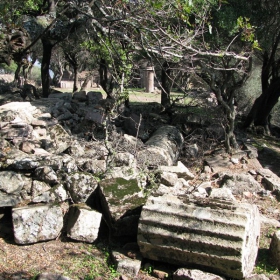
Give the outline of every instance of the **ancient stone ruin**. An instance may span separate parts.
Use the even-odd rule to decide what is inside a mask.
[[[51,94],[49,98],[28,102],[12,102],[0,106],[0,214],[11,210],[14,233],[14,241],[18,244],[30,244],[58,238],[62,233],[74,240],[93,243],[100,235],[100,228],[105,228],[111,237],[121,240],[137,241],[140,250],[136,258],[128,258],[122,250],[111,252],[119,271],[134,277],[140,269],[142,257],[173,264],[187,268],[191,264],[202,270],[238,279],[249,276],[253,270],[257,254],[260,235],[260,215],[256,206],[236,201],[234,195],[238,194],[236,183],[230,184],[230,180],[234,180],[233,176],[224,177],[222,188],[213,188],[207,177],[211,169],[218,169],[219,156],[209,158],[204,183],[198,186],[189,183],[196,177],[179,159],[184,139],[179,129],[172,125],[167,125],[158,118],[158,122],[149,135],[137,118],[121,114],[113,121],[108,115],[108,108],[100,92],[81,92],[73,95],[58,93]],[[279,190],[276,175],[271,176],[254,162],[271,190]],[[261,186],[251,174],[246,174],[246,178],[238,179],[239,184],[251,178],[250,189],[261,190]],[[245,159],[250,162],[251,151],[249,148],[236,160]],[[180,277],[180,273],[191,274],[182,270],[176,272],[176,279],[190,279]],[[223,158],[228,166],[234,165],[231,159]],[[156,112],[148,111],[154,118]],[[136,127],[137,135],[133,136]]]

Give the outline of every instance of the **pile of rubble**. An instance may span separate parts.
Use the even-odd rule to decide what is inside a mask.
[[[149,139],[144,143],[137,137],[125,133],[129,130],[122,126],[117,127],[108,110],[108,100],[103,100],[101,92],[80,92],[73,95],[65,93],[54,93],[47,99],[41,99],[30,102],[11,102],[0,106],[0,209],[11,209],[14,234],[14,239],[17,244],[28,244],[55,239],[63,233],[72,239],[92,243],[99,237],[102,225],[106,227],[112,237],[122,240],[137,240],[140,252],[130,258],[125,251],[112,251],[119,272],[136,277],[141,266],[141,257],[187,267],[193,264],[219,274],[238,279],[249,277],[253,270],[257,254],[262,220],[256,206],[246,203],[242,203],[236,199],[241,194],[267,192],[255,178],[260,175],[263,182],[271,192],[278,196],[280,186],[278,177],[270,171],[261,167],[256,159],[256,151],[250,146],[229,158],[219,154],[213,155],[206,160],[207,165],[200,178],[204,182],[198,185],[191,184],[195,177],[178,158],[184,141],[182,134],[176,127],[160,123],[148,137],[145,129],[140,131],[140,118],[125,116],[118,119],[118,123],[132,125],[137,134]],[[186,278],[191,274],[196,275],[196,271],[181,269],[175,273],[174,279],[202,279],[201,273],[199,278]],[[238,164],[242,164],[245,171],[241,174],[222,172],[226,166],[229,170]],[[274,235],[274,254],[280,264],[278,233]],[[220,185],[219,189],[212,179],[213,173],[218,174]],[[214,279],[212,274],[205,274],[203,279]]]

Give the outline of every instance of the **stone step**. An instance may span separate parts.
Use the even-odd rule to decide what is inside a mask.
[[[249,275],[253,270],[258,249],[258,245],[260,233],[260,219],[257,207],[254,205],[218,200],[209,199],[191,200],[184,197],[177,197],[169,195],[156,197],[150,196],[142,210],[138,228],[138,243],[143,257],[154,260],[166,262],[177,265],[186,265],[193,264],[208,268],[208,270],[217,272],[223,275],[240,279]]]

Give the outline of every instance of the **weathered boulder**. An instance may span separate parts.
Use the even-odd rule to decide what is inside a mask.
[[[56,155],[44,156],[42,161],[42,165],[48,166],[52,168],[55,171],[59,170],[67,173],[76,172],[78,169],[75,159],[71,156],[66,154],[61,154],[63,155]]]
[[[156,166],[165,165],[170,166],[174,164],[177,160],[179,156],[183,143],[184,139],[180,131],[176,127],[167,125],[159,128],[150,138],[145,144],[147,147],[139,151],[137,155],[138,162],[140,162],[145,165],[149,165]]]
[[[65,151],[66,149],[70,147],[71,143],[71,138],[70,136],[60,124],[56,124],[58,125],[51,126],[48,131],[50,136],[50,140],[52,140],[44,147],[42,147],[48,151],[48,152],[56,154],[59,154]]]
[[[257,173],[263,177],[262,180],[262,182],[266,188],[267,189],[271,191],[279,197],[280,195],[280,178],[274,173],[271,170],[267,169],[259,169]]]
[[[50,184],[54,184],[58,182],[57,174],[55,172],[50,166],[41,166],[37,168],[36,168],[34,172],[34,176],[42,181],[43,181]]]
[[[240,174],[225,174],[222,178],[221,183],[221,187],[228,188],[231,190],[234,195],[241,194],[244,192],[248,191],[253,193],[254,192],[258,192],[262,190],[262,188],[260,184],[256,181],[252,175],[239,173]]]
[[[7,122],[13,121],[17,116],[29,124],[32,120],[35,113],[38,112],[38,108],[36,106],[32,106],[30,102],[11,102],[6,104],[5,104],[0,107],[0,121]]]
[[[111,228],[114,235],[119,236],[136,236],[137,232],[138,222],[142,205],[145,203],[146,199],[143,194],[141,188],[140,188],[136,179],[133,179],[128,181],[122,178],[115,178],[111,179],[107,179],[103,180],[99,183],[100,187],[101,206],[102,212],[107,223]]]
[[[192,269],[181,268],[177,270],[176,270],[174,274],[173,275],[173,280],[224,280],[225,278],[219,276],[214,274],[201,271],[202,270]]]
[[[94,91],[90,91],[87,93],[88,103],[89,105],[93,104],[97,104],[99,101],[103,99],[103,96],[101,92]]]
[[[63,202],[69,199],[69,197],[65,189],[62,184],[58,184],[41,193],[36,195],[33,194],[32,198],[32,202],[37,203],[41,203],[59,202]]]
[[[54,239],[58,236],[63,226],[63,215],[61,207],[58,205],[34,205],[23,207],[13,208],[12,212],[12,216],[15,242],[19,244],[29,244],[41,241],[49,240]]]
[[[77,240],[92,243],[97,239],[100,225],[102,216],[102,214],[96,211],[91,209],[85,205],[72,205],[69,211],[67,229],[67,236],[75,240]]]
[[[31,192],[32,180],[22,174],[17,173],[13,171],[1,171],[0,174],[0,207],[7,207],[14,206],[20,202],[23,199],[26,194],[31,194]]]
[[[12,168],[15,170],[19,171],[24,170],[33,170],[40,166],[41,164],[40,157],[37,156],[32,154],[27,155],[16,153],[20,156],[16,157],[14,157],[10,159],[7,159],[6,163]]]
[[[2,125],[2,127],[0,131],[0,136],[5,139],[8,140],[12,140],[14,144],[16,144],[24,140],[30,139],[32,138],[33,128],[32,126],[18,118],[5,125]]]
[[[98,183],[95,177],[91,174],[83,172],[72,172],[74,173],[67,174],[65,178],[65,184],[66,188],[69,192],[74,203],[86,203],[89,198],[93,192],[94,192],[98,185]]]
[[[1,169],[5,169],[10,168],[8,169],[22,170],[26,169],[26,170],[30,169],[34,169],[39,166],[40,166],[40,163],[37,156],[29,154],[27,154],[13,147],[10,148],[3,149],[5,150],[2,154],[0,165],[3,168]]]
[[[141,176],[139,176],[139,173],[136,167],[122,166],[124,167],[110,167],[104,175],[106,179],[111,179],[116,178],[114,179],[121,178],[122,178],[128,181],[136,179],[138,182],[139,186],[141,183]],[[138,178],[140,180],[137,180]]]
[[[112,161],[115,167],[124,167],[122,166],[136,167],[136,160],[134,156],[131,153],[127,152],[121,152],[114,155],[113,154]]]
[[[87,93],[86,91],[81,91],[77,92],[74,92],[72,98],[73,100],[77,100],[79,102],[86,102],[88,100]]]
[[[203,199],[190,200],[184,196],[180,197],[165,195],[160,197],[149,197],[147,202],[143,207],[139,221],[138,232],[138,243],[143,257],[154,260],[181,265],[187,265],[192,264],[200,266],[223,275],[238,279],[249,276],[253,270],[258,250],[258,245],[260,233],[260,219],[257,206],[248,204],[237,203],[219,200]]]

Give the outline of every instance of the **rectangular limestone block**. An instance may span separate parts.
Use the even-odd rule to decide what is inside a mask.
[[[102,216],[102,214],[86,206],[86,205],[81,204],[79,205],[72,205],[69,212],[68,219],[67,232],[67,236],[75,240],[87,242],[92,243],[97,239]]]
[[[55,239],[60,233],[62,229],[63,225],[63,213],[61,207],[58,205],[54,205],[51,204],[47,205],[36,205],[14,208],[12,211],[12,216],[15,242],[19,244],[29,244],[38,242],[43,241]]]
[[[182,266],[193,264],[194,265],[219,274],[239,279],[249,276],[254,268],[255,260],[257,255],[260,232],[260,222],[259,211],[255,205],[211,199],[203,199],[191,200],[183,196],[163,195],[165,196],[149,197],[141,212],[138,229],[138,244],[143,257],[150,259],[169,263]]]

